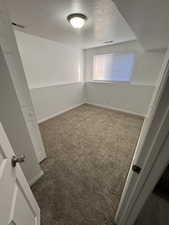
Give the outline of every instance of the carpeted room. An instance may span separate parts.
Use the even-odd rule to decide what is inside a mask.
[[[143,122],[143,117],[93,106],[88,104],[85,104],[74,109],[46,121],[40,124],[40,128],[47,153],[47,159],[42,162],[41,165],[45,175],[34,185],[32,189],[39,204],[41,209],[42,221],[42,225],[46,225],[50,220],[50,224],[68,224],[72,225],[77,224],[101,224],[112,224],[117,208],[135,148]]]
[[[119,30],[115,29],[118,35],[114,35],[114,42],[106,44],[107,39],[112,39],[112,31],[100,41],[99,37],[90,39],[88,35],[94,27],[90,23],[86,25],[87,32],[81,40],[81,34],[71,30],[70,24],[64,19],[64,24],[57,23],[58,33],[53,33],[55,29],[50,22],[48,33],[43,26],[39,28],[37,23],[34,29],[23,30],[15,27],[15,34],[29,89],[36,117],[40,130],[45,148],[46,156],[39,159],[37,154],[38,161],[44,173],[31,187],[41,210],[41,225],[65,225],[95,225],[112,224],[121,196],[143,123],[151,105],[153,95],[155,91],[164,54],[164,50],[149,51],[143,48],[130,28],[112,1],[106,0],[110,8],[104,5],[98,6],[104,9],[102,13],[108,14],[110,19],[114,18],[114,11],[119,22]],[[93,12],[97,11],[97,1],[93,1],[96,3],[89,14],[92,18]],[[60,12],[65,11],[60,0],[55,4],[61,6]],[[33,123],[30,114],[28,112],[28,122]],[[104,23],[108,29],[111,24]],[[106,76],[110,71],[112,76]],[[34,125],[30,124],[32,131]],[[38,143],[36,147],[41,150]],[[59,16],[56,21],[61,21]],[[126,33],[120,33],[124,29]],[[103,65],[101,71],[99,65]],[[47,12],[42,18],[49,14]]]
[[[144,119],[148,111],[154,91],[163,56],[163,51],[152,52],[142,51],[142,49],[137,41],[133,41],[121,44],[87,49],[82,51],[68,46],[62,46],[61,44],[31,35],[26,34],[16,31],[16,36],[26,74],[37,119],[40,125],[40,129],[45,147],[47,157],[40,165],[45,174],[31,187],[41,209],[41,219],[42,225],[46,225],[47,222],[66,225],[100,224],[111,224],[114,219],[121,196]],[[128,74],[129,81],[120,82],[116,81],[95,81],[92,76],[93,72],[93,56],[102,54],[110,56],[110,52],[118,52],[117,56],[122,55],[128,56],[128,52],[134,52],[134,64],[132,64],[132,73]],[[37,51],[34,54],[41,64],[41,68],[34,64],[34,59],[28,46]],[[50,61],[50,51],[52,55],[56,55],[57,61]],[[28,64],[31,65],[32,76],[30,76]],[[56,76],[48,76],[51,72],[55,72]],[[62,78],[67,79],[67,81],[59,82]],[[48,56],[44,55],[44,51],[48,51]],[[151,65],[155,63],[157,65],[152,69]],[[45,61],[49,62],[48,68],[46,66]],[[43,44],[47,49],[40,48]],[[70,55],[75,55],[70,60]],[[42,75],[37,78],[37,73]],[[141,73],[144,67],[144,74]]]
[[[164,53],[161,51],[153,52],[143,52],[138,42],[134,41],[121,44],[82,50],[74,49],[67,46],[66,47],[54,42],[16,31],[16,37],[25,69],[32,99],[37,119],[40,125],[40,129],[45,147],[47,157],[40,165],[45,174],[31,187],[41,209],[41,219],[42,225],[46,225],[47,222],[66,225],[83,224],[111,224],[114,219],[135,149],[144,119],[148,111],[155,88],[155,84],[158,76]],[[92,80],[93,69],[93,57],[104,53],[109,54],[117,51],[120,54],[128,56],[128,52],[135,52],[132,74],[129,82],[110,82],[96,81]],[[28,46],[32,46],[36,51],[36,59],[40,56],[41,68],[34,64],[34,60],[31,52]],[[55,54],[58,60],[51,62],[43,53],[48,50],[48,56]],[[60,82],[62,73],[67,78],[67,82]],[[32,76],[29,75],[28,61],[32,66]],[[51,69],[56,72],[56,77],[46,75],[51,73]],[[44,75],[42,77],[36,78],[36,73]],[[47,59],[49,62],[50,68],[44,63]],[[156,63],[155,68],[151,69],[152,63]],[[45,51],[41,46],[47,46]],[[68,59],[73,54],[75,58]],[[144,73],[142,76],[142,68],[144,68]],[[64,62],[67,62],[68,70]],[[61,52],[59,57],[57,51]],[[81,69],[79,73],[79,64]],[[72,81],[68,81],[71,77]]]

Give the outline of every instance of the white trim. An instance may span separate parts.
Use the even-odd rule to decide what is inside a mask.
[[[82,82],[84,81],[67,82],[58,83],[52,84],[45,84],[37,86],[33,86],[29,87],[30,91],[34,89],[46,88],[51,87],[56,87],[54,86],[58,87],[63,86],[74,85],[78,84],[85,85],[86,83],[103,84],[110,85],[108,84],[113,85],[120,85],[118,84],[125,85],[141,86],[145,86],[156,87],[156,85],[155,84],[151,84],[141,83],[130,81],[107,81],[88,80],[90,81],[86,81]]]
[[[152,83],[148,84],[149,83],[145,84],[147,83],[141,83],[130,81],[116,81],[118,82],[114,81],[104,81],[90,80],[92,81],[87,81],[84,83],[99,84],[105,85],[103,84],[108,85],[124,85],[139,86],[143,86],[154,87],[155,89],[156,85],[157,84],[150,84]]]
[[[113,80],[115,81],[111,80],[90,80],[92,81],[88,81],[88,83],[96,83],[101,84],[99,83],[103,84],[101,83],[106,84],[129,84],[132,82],[130,81],[117,81]]]
[[[110,109],[115,111],[122,112],[138,116],[145,118],[147,116],[145,115],[140,113],[132,112],[133,111],[123,109],[110,106],[99,104],[97,104],[86,101],[85,103],[91,105],[103,108]]]
[[[143,117],[143,119],[147,116],[140,113],[136,113],[129,110],[125,110],[123,109],[110,106],[99,104],[92,103],[87,101],[84,102],[79,104],[68,108],[64,110],[53,114],[42,119],[38,120],[38,124],[39,124],[55,117],[56,116],[60,115],[71,110],[80,106],[84,104],[87,104],[103,108],[108,109],[114,110],[115,111],[122,112],[130,114],[137,116]]]
[[[156,88],[156,84],[147,83],[135,82],[132,81],[130,84],[134,86],[143,86],[143,87],[145,86],[148,87],[146,86]]]
[[[131,40],[131,37],[129,40],[119,41],[108,44],[107,43],[103,44],[96,44],[94,47],[94,45],[86,47],[83,47],[83,50],[88,50],[98,48],[102,48],[107,46],[108,47],[112,46],[121,45],[132,42],[136,42],[137,40],[134,36]]]
[[[42,151],[42,149],[40,153],[38,156],[38,163],[42,162],[43,160],[47,158],[46,151]]]
[[[71,85],[81,84],[82,85],[85,83],[80,81],[76,81],[74,82],[66,82],[51,84],[45,84],[37,86],[33,86],[29,88],[30,90],[30,91],[34,89],[47,88],[51,87],[55,87],[56,86],[57,87]]]
[[[39,124],[48,120],[55,117],[56,116],[60,115],[66,112],[78,107],[86,103],[84,102],[73,106],[66,109],[53,114],[46,117],[42,119],[38,120],[38,122]]]
[[[44,174],[44,173],[41,169],[40,173],[35,176],[29,180],[29,185],[31,186],[37,182],[35,181],[38,181]]]

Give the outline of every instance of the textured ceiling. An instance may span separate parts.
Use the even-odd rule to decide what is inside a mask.
[[[114,0],[120,11],[126,19],[132,28],[140,42],[145,49],[149,49],[164,48],[168,47],[169,43],[169,0]]]
[[[8,7],[10,16],[13,22],[24,25],[26,29],[19,29],[25,32],[59,42],[83,48],[86,48],[104,45],[104,41],[111,41],[111,40],[115,43],[123,42],[136,39],[134,34],[126,22],[117,9],[114,3],[110,0],[11,0],[7,0],[7,7]],[[82,30],[74,30],[66,20],[67,15],[71,13],[84,13],[88,18],[87,22]]]

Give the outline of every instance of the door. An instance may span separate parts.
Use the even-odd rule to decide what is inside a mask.
[[[169,123],[165,123],[169,105],[168,99],[169,81],[169,50],[168,50],[165,57],[161,70],[158,86],[154,94],[151,105],[150,105],[148,114],[145,120],[136,149],[126,182],[122,195],[118,209],[116,215],[116,220],[117,224],[123,225],[123,224],[127,225],[129,220],[132,218],[133,222],[135,216],[131,216],[133,210],[137,201],[138,201],[140,193],[142,192],[148,178],[148,175],[152,169],[154,163],[160,151],[160,149],[168,133],[169,126],[168,128],[167,124]],[[132,168],[133,165],[137,165],[141,168],[141,172],[139,173],[134,172]],[[153,184],[148,190],[153,189]],[[145,195],[141,197],[143,201]],[[154,181],[156,178],[154,176]],[[130,222],[129,224],[134,224]],[[142,202],[140,205],[144,203]]]
[[[33,146],[34,146],[35,151],[37,158],[37,159],[39,163],[46,158],[46,153],[43,144],[40,132],[38,126],[37,121],[33,108],[30,106],[22,106],[21,108],[26,121],[27,125],[29,131]]]
[[[25,177],[23,173],[19,164],[13,165],[13,167],[11,162],[14,153],[6,134],[0,122],[0,225],[40,225],[40,210],[38,205],[32,193]]]
[[[46,158],[46,154],[45,150],[40,133],[38,125],[31,98],[30,93],[22,63],[18,48],[16,41],[15,35],[11,25],[12,22],[8,14],[8,11],[6,5],[6,0],[0,0],[0,46],[2,53],[2,54],[5,59],[5,64],[7,64],[7,67],[9,71],[9,75],[12,83],[12,85],[15,90],[17,97],[19,103],[24,117],[29,135],[31,139],[38,162],[39,162]]]

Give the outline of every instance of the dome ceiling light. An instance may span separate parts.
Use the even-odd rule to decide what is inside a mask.
[[[73,13],[75,14],[71,14],[67,16],[68,23],[69,22],[72,26],[73,28],[78,29],[82,28],[84,25],[87,19],[88,19],[86,15],[78,13]]]

